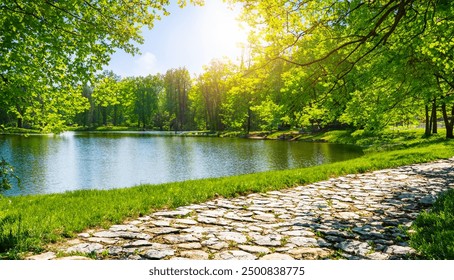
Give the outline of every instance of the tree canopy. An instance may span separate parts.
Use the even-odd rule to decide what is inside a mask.
[[[192,77],[185,68],[169,69],[166,73],[141,77],[120,78],[113,73],[96,74],[117,48],[136,54],[135,43],[141,43],[140,30],[142,26],[152,27],[154,21],[167,14],[168,1],[27,1],[16,0],[1,4],[0,65],[0,122],[8,126],[16,118],[17,124],[50,129],[76,124],[90,127],[100,125],[118,125],[137,126],[143,129],[190,130],[267,130],[282,129],[315,130],[342,127],[378,132],[391,125],[419,125],[425,122],[426,134],[436,133],[441,123],[446,129],[446,136],[452,139],[454,123],[454,2],[446,0],[224,0],[242,8],[241,18],[250,28],[249,42],[238,62],[215,58],[200,74]]]
[[[442,110],[446,127],[451,131],[449,111],[443,108],[451,106],[452,84],[450,80],[453,68],[454,25],[454,10],[452,1],[440,0],[398,0],[368,1],[354,0],[348,1],[322,0],[291,1],[287,0],[229,0],[233,3],[240,3],[243,7],[242,19],[250,25],[252,30],[250,38],[251,46],[256,57],[256,69],[280,60],[292,65],[296,70],[287,75],[287,86],[284,91],[300,91],[295,98],[309,100],[310,106],[330,108],[341,108],[339,120],[354,126],[375,128],[389,124],[390,120],[408,116],[409,103],[432,103],[438,98],[442,103]],[[452,138],[452,132],[446,135]],[[324,115],[329,120],[330,116]]]
[[[20,121],[25,116],[36,115],[32,113],[25,114],[25,107],[31,108],[34,102],[46,103],[68,93],[70,89],[87,83],[110,59],[110,55],[119,48],[134,55],[138,50],[134,43],[142,43],[141,28],[145,26],[152,28],[155,21],[168,14],[166,7],[170,4],[170,0],[130,0],[126,1],[114,0],[82,0],[60,1],[46,0],[40,1],[26,0],[0,1],[0,91],[2,95],[2,106],[15,114]],[[53,108],[51,114],[41,115],[41,121],[52,122],[49,115],[59,115],[58,108]],[[177,1],[181,7],[187,4],[185,0]],[[75,106],[75,112],[80,111],[80,106]],[[201,1],[193,0],[190,2],[200,4]],[[81,99],[79,94],[76,98]]]

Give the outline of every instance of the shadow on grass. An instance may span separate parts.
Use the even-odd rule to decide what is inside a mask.
[[[26,245],[27,241],[31,240],[30,237],[31,237],[30,232],[22,227],[22,217],[19,215],[8,215],[0,219],[0,259],[20,259],[19,253],[25,248],[31,248],[34,246]]]

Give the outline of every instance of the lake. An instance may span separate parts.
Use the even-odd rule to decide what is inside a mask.
[[[0,156],[14,166],[15,172],[21,179],[21,188],[16,187],[3,193],[8,196],[32,194],[57,193],[82,189],[108,189],[124,187],[147,183],[154,184],[212,177],[218,177],[273,170],[279,170],[311,166],[354,158],[363,154],[360,148],[354,146],[323,143],[315,143],[244,139],[232,138],[163,136],[155,133],[139,132],[99,132],[95,133],[81,132],[66,132],[59,135],[30,135],[26,137],[18,135],[0,135]]]

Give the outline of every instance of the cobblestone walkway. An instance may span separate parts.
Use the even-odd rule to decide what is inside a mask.
[[[92,230],[79,234],[77,239],[71,240],[46,253],[30,257],[30,259],[55,259],[58,252],[72,254],[76,252],[96,254],[101,259],[218,259],[222,260],[237,259],[243,260],[264,259],[324,259],[329,258],[364,259],[400,259],[411,258],[414,252],[408,245],[402,227],[409,227],[420,211],[429,207],[440,193],[454,186],[454,158],[425,164],[413,165],[361,174],[345,176],[295,188],[229,199],[218,199],[200,204],[186,206],[170,211],[156,212],[121,225],[114,225],[110,229],[97,231]]]

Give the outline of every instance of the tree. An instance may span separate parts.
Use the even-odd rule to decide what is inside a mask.
[[[106,71],[97,77],[92,95],[94,101],[94,105],[98,107],[97,108],[98,115],[97,119],[100,120],[103,125],[107,125],[108,121],[109,112],[113,109],[115,110],[115,116],[112,118],[114,126],[116,123],[116,119],[117,107],[120,103],[119,96],[119,92],[120,90],[119,85],[120,77],[116,75],[111,71]]]
[[[440,102],[447,129],[447,138],[452,135],[451,107],[452,75],[453,66],[454,6],[453,1],[437,0],[426,0],[344,1],[326,0],[291,1],[287,0],[230,0],[244,5],[242,18],[252,27],[250,41],[255,53],[262,57],[261,62],[254,67],[258,69],[279,60],[289,63],[300,69],[296,71],[301,80],[289,72],[287,83],[294,85],[287,88],[296,93],[294,99],[304,101],[296,103],[313,105],[318,104],[314,108],[336,109],[345,110],[340,120],[362,127],[367,124],[371,128],[380,128],[398,119],[403,113],[410,121],[412,117],[409,112],[414,111],[413,116],[419,115],[418,106],[426,108],[427,133],[436,130],[436,105]],[[439,84],[434,77],[438,78]]]
[[[316,0],[300,1],[278,0],[230,0],[230,2],[243,3],[243,11],[242,18],[251,26],[254,40],[253,46],[263,49],[266,56],[272,60],[277,59],[284,60],[299,66],[308,66],[328,59],[337,56],[338,74],[342,76],[352,70],[355,64],[377,51],[384,45],[397,40],[404,44],[419,36],[428,32],[427,27],[428,23],[439,15],[452,8],[453,2],[432,0],[422,1],[412,0],[358,1]],[[301,45],[309,41],[318,41],[322,44],[316,49],[301,49]],[[314,52],[316,58],[310,57],[295,56],[295,51],[302,53]]]
[[[169,14],[165,7],[169,5],[170,0],[133,0],[127,1],[113,0],[109,1],[103,0],[98,1],[88,0],[55,1],[49,0],[36,1],[32,0],[20,0],[12,1],[2,0],[0,6],[0,90],[8,101],[7,105],[17,117],[19,126],[21,126],[25,107],[30,105],[30,95],[37,95],[50,88],[58,88],[66,90],[56,90],[48,92],[49,96],[54,100],[59,96],[63,96],[67,93],[66,89],[84,84],[109,61],[111,54],[118,49],[134,54],[138,52],[135,42],[142,43],[141,28],[145,26],[152,28],[154,22],[164,15]],[[51,122],[60,119],[48,114],[50,118],[46,121]],[[187,1],[179,0],[179,5],[184,6]],[[196,4],[202,4],[200,0],[190,0]]]
[[[158,111],[158,101],[160,94],[164,88],[162,75],[150,75],[146,77],[139,77],[135,79],[136,85],[134,95],[135,99],[134,106],[134,111],[137,115],[138,119],[138,126],[142,125],[142,129],[144,129],[152,124],[154,118]]]
[[[247,76],[244,76],[240,73],[238,73],[232,77],[231,86],[222,105],[222,115],[221,113],[222,120],[228,130],[243,130],[249,133],[253,127],[253,113],[251,108],[255,105],[255,99],[260,82],[254,72]]]
[[[166,97],[166,109],[169,113],[171,120],[172,128],[176,131],[193,128],[194,125],[190,117],[190,107],[188,95],[191,87],[191,80],[189,72],[186,68],[181,68],[177,69],[171,69],[167,71],[164,77],[164,82]]]
[[[204,109],[204,117],[206,120],[206,125],[205,129],[216,131],[222,130],[225,128],[221,118],[221,106],[224,101],[226,94],[230,87],[229,84],[229,78],[233,75],[234,67],[230,61],[212,60],[210,64],[204,68],[205,72],[197,78],[197,87],[201,100],[201,105]]]
[[[95,108],[93,97],[92,99],[93,90],[92,86],[86,84],[82,86],[82,97],[86,100],[87,104],[87,106],[85,110],[76,115],[74,119],[74,123],[83,125],[85,127],[91,126],[95,121],[94,118],[95,114],[94,113],[94,106]]]

